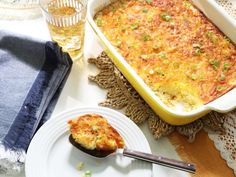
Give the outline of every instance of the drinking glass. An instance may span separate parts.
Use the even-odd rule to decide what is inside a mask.
[[[73,60],[80,59],[83,55],[84,38],[85,28],[85,24],[87,8],[87,0],[40,0],[40,4],[42,11],[47,23],[48,27],[52,40],[58,43],[62,47],[63,51],[68,52],[72,59]]]

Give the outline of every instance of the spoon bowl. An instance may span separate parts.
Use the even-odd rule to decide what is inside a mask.
[[[117,154],[121,154],[124,156],[140,160],[168,167],[184,171],[192,173],[195,173],[196,170],[195,165],[185,162],[177,160],[166,158],[161,156],[157,156],[152,154],[141,152],[129,149],[122,149],[112,150],[108,150],[92,149],[94,150],[87,149],[82,146],[73,139],[72,135],[70,135],[69,138],[70,143],[78,149],[89,155],[93,157],[99,158],[103,158],[107,157],[111,155]]]

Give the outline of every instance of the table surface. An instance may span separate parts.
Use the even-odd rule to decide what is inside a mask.
[[[52,116],[64,111],[77,107],[82,106],[97,106],[99,102],[103,101],[106,97],[106,90],[103,90],[93,83],[89,82],[88,77],[90,75],[95,75],[98,71],[96,67],[86,62],[89,57],[97,57],[102,50],[98,40],[93,32],[90,27],[86,24],[85,47],[84,58],[78,61],[74,62],[72,69],[65,86],[60,96]],[[0,20],[0,30],[6,30],[23,34],[39,39],[50,40],[49,33],[45,22],[43,18],[38,18],[38,19],[22,21],[6,21]],[[139,126],[147,139],[151,148],[152,153],[158,155],[169,157],[169,158],[180,159],[174,147],[171,143],[168,138],[162,138],[157,141],[153,137],[146,124]],[[153,166],[153,177],[186,177],[190,175],[188,173],[164,167],[156,165]],[[24,172],[16,177],[23,177],[25,176]]]

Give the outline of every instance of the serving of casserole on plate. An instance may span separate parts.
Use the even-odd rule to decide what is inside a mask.
[[[132,0],[102,1],[91,0],[89,4],[88,12],[88,21],[100,39],[107,53],[125,76],[145,100],[160,117],[169,123],[179,125],[191,122],[213,110],[221,112],[226,112],[232,110],[236,105],[236,74],[235,70],[236,64],[236,48],[234,44],[236,40],[236,24],[235,20],[226,14],[222,8],[212,1],[206,1],[170,0]],[[221,30],[221,31],[215,26],[216,24]]]

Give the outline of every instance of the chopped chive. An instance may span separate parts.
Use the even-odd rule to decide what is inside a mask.
[[[200,48],[196,48],[195,50],[195,54],[196,56],[200,56],[203,52]]]
[[[228,63],[224,63],[223,67],[223,71],[226,71],[230,68],[230,64]]]
[[[185,7],[189,8],[193,5],[188,1],[185,1],[183,2]]]
[[[132,24],[131,25],[131,29],[134,30],[138,28],[139,26],[139,22],[137,22]]]
[[[96,18],[96,23],[99,27],[102,26],[102,19],[99,17]]]
[[[113,43],[114,46],[119,47],[121,46],[122,42],[123,41],[118,41],[115,43]]]
[[[207,32],[206,33],[205,35],[209,38],[213,36],[213,32],[209,32],[211,31]]]
[[[206,36],[209,38],[212,43],[216,44],[218,39],[217,36],[212,32],[210,31],[206,33]]]
[[[117,9],[115,8],[117,7],[112,6],[112,12],[115,13]]]
[[[147,13],[148,11],[148,9],[143,9],[142,11],[143,13]]]
[[[144,40],[142,41],[147,41],[151,40],[151,36],[146,34],[144,34],[142,38]]]
[[[216,60],[212,60],[208,62],[210,63],[208,64],[211,64],[215,71],[216,70],[218,69],[220,65],[220,61]]]
[[[150,0],[146,0],[147,5],[148,4],[150,4],[154,1]]]
[[[225,88],[222,86],[217,86],[216,88],[217,92],[218,90],[219,92],[224,90]]]
[[[221,73],[220,77],[220,81],[224,81],[225,80],[225,76],[224,73]]]
[[[191,76],[191,78],[192,80],[196,80],[197,79],[197,75],[193,73]]]
[[[193,64],[192,67],[193,70],[197,70],[198,68],[198,64]]]
[[[205,76],[201,76],[200,79],[200,81],[206,81],[207,80]]]
[[[166,54],[165,53],[161,53],[159,54],[160,58],[166,58]]]
[[[91,177],[92,176],[92,172],[89,170],[87,170],[84,174],[83,176],[86,177]]]
[[[162,19],[168,22],[170,21],[172,17],[168,14],[164,12],[165,13],[161,13],[160,15]]]
[[[172,27],[175,26],[175,22],[170,22],[170,24]]]
[[[77,169],[80,171],[83,169],[84,165],[84,164],[85,163],[81,162],[77,165]]]
[[[153,21],[153,17],[151,16],[149,16],[148,15],[147,20],[149,23]]]

